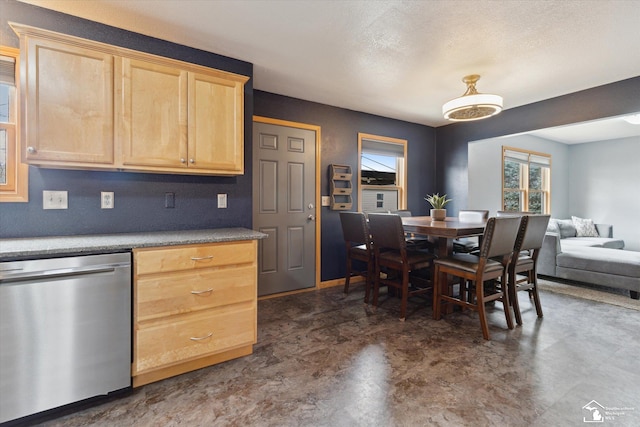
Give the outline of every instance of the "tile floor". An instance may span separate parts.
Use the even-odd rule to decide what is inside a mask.
[[[509,332],[499,303],[490,312],[491,341],[483,340],[476,313],[470,312],[450,314],[440,321],[431,320],[431,308],[411,303],[407,322],[398,321],[398,300],[388,298],[376,312],[362,305],[363,289],[357,285],[346,298],[340,287],[259,301],[258,340],[253,355],[141,387],[129,395],[46,423],[50,426],[463,426],[581,426],[594,411],[583,408],[590,405],[604,415],[604,426],[639,426],[640,422],[640,311],[549,292],[541,294],[545,317],[539,320],[526,296],[520,294],[524,325]]]

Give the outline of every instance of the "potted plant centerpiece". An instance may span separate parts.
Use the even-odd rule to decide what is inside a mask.
[[[451,201],[451,199],[447,199],[447,195],[440,196],[438,192],[427,196],[428,197],[423,198],[430,203],[433,208],[430,211],[430,215],[432,220],[441,221],[445,220],[446,216],[446,209],[444,208],[447,203]]]

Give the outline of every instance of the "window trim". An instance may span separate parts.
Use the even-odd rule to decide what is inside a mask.
[[[19,133],[20,125],[20,104],[20,81],[19,76],[20,64],[19,49],[5,46],[0,46],[0,55],[11,57],[15,58],[15,71],[16,75],[15,84],[15,97],[13,100],[13,117],[16,119],[11,123],[2,123],[1,127],[7,130],[7,185],[0,185],[0,202],[28,202],[28,165],[21,162]]]
[[[552,157],[550,154],[523,149],[514,147],[502,146],[502,166],[501,170],[502,180],[502,186],[501,209],[506,211],[505,200],[505,195],[508,191],[521,194],[522,206],[522,211],[529,211],[529,197],[531,193],[542,193],[544,212],[541,214],[550,214],[551,210],[551,177]],[[526,165],[520,176],[520,188],[516,189],[505,187],[505,160],[507,156],[507,151],[522,153],[527,156],[527,162],[522,161],[520,165]],[[548,171],[544,173],[542,179],[544,188],[541,190],[533,190],[529,188],[529,166],[531,163],[540,164],[530,159],[534,156],[548,158],[548,167],[544,166]]]
[[[373,188],[388,190],[398,190],[398,210],[403,210],[407,209],[407,184],[408,180],[407,167],[407,154],[408,140],[383,136],[358,132],[358,164],[357,185],[358,207],[358,211],[362,211],[362,189]],[[362,150],[363,140],[377,141],[401,145],[404,159],[403,164],[398,173],[400,180],[400,185],[392,186],[364,186],[361,184],[362,162]]]

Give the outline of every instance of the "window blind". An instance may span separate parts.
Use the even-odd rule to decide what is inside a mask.
[[[404,157],[404,147],[402,144],[381,142],[382,141],[362,140],[362,153],[398,157]]]
[[[16,83],[15,78],[15,58],[10,57],[6,56],[0,55],[0,84],[5,84],[15,86]]]

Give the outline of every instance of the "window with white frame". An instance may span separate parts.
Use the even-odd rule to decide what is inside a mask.
[[[407,180],[406,163],[407,141],[402,139],[359,133],[358,138],[359,157],[358,178],[358,210],[365,212],[385,212],[406,209],[406,184]]]
[[[551,186],[551,155],[515,148],[503,146],[502,211],[523,211],[546,214],[550,214]]]

